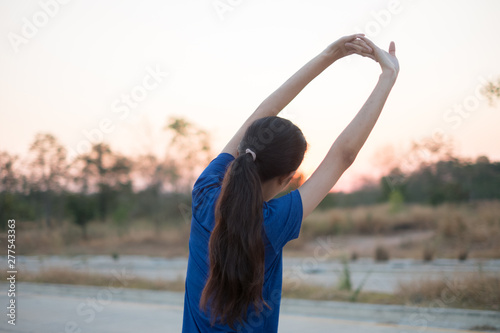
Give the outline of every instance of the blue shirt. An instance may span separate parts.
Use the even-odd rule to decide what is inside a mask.
[[[191,229],[189,243],[189,255],[187,273],[185,284],[185,294],[183,324],[183,332],[235,332],[227,326],[217,324],[210,326],[210,313],[204,313],[199,307],[200,298],[209,274],[209,260],[208,247],[209,239],[215,223],[214,211],[216,201],[220,193],[222,181],[227,167],[235,158],[229,153],[222,153],[210,163],[197,180],[192,191],[192,212]],[[282,288],[282,249],[287,242],[298,237],[300,230],[303,213],[302,201],[298,189],[277,199],[273,199],[263,204],[265,256],[265,274],[263,290],[263,298],[272,309],[265,307],[259,314],[249,309],[247,320],[244,326],[237,324],[237,332],[277,332]]]

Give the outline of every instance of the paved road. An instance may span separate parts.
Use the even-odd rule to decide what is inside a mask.
[[[378,263],[369,258],[362,258],[349,264],[352,282],[355,287],[359,286],[366,277],[366,282],[363,287],[363,291],[373,291],[393,293],[400,281],[410,281],[433,278],[440,279],[481,270],[484,274],[500,274],[500,260],[481,260],[471,259],[464,262],[450,259],[437,259],[432,262],[423,262],[419,260],[405,259],[392,260],[382,263]],[[103,274],[110,274],[114,271],[125,268],[135,276],[145,278],[171,280],[179,279],[184,280],[187,267],[187,258],[168,258],[141,256],[120,256],[119,260],[114,260],[109,256],[98,256],[77,256],[73,257],[55,256],[20,256],[16,258],[19,271],[34,271],[59,267],[83,271],[91,271]],[[339,275],[343,268],[339,260],[333,260],[326,257],[327,251],[319,251],[313,256],[302,258],[284,258],[284,277],[295,282],[321,285],[326,286],[336,286]],[[0,269],[5,269],[0,262]]]
[[[4,315],[0,323],[0,331],[22,333],[35,332],[40,333],[85,332],[100,333],[118,332],[122,333],[135,332],[180,332],[182,323],[182,293],[163,292],[126,289],[115,284],[108,287],[96,287],[19,283],[18,288],[16,327],[9,325]],[[473,330],[460,330],[455,328],[437,327],[449,322],[448,327],[470,328],[481,323],[488,323],[500,327],[500,318],[497,313],[482,311],[450,311],[449,316],[441,317],[443,311],[418,316],[415,309],[408,311],[400,307],[385,307],[332,302],[321,302],[284,300],[280,320],[280,332],[338,332],[367,333],[385,332],[389,333],[420,332],[432,333],[443,332],[473,332]],[[403,322],[412,320],[412,315],[421,319],[413,322],[418,326],[410,326]],[[6,292],[0,295],[2,305],[6,304]],[[4,291],[8,285],[1,283],[0,287]],[[355,319],[358,315],[365,319]]]

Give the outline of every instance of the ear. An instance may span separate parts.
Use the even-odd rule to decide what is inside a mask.
[[[280,186],[286,185],[290,182],[294,175],[295,175],[296,171],[293,171],[289,173],[279,177],[278,181]]]

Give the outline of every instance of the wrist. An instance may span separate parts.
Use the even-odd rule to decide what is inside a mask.
[[[343,57],[342,56],[341,53],[337,46],[336,47],[335,43],[331,44],[322,52],[322,55],[332,62],[332,63],[338,60]]]
[[[398,72],[394,69],[383,69],[383,70],[379,77],[380,80],[386,81],[391,83],[394,84],[397,78],[398,74]]]

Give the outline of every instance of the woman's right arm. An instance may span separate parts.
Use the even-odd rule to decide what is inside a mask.
[[[365,37],[361,37],[374,51],[370,54],[363,54],[377,61],[381,66],[382,72],[374,89],[363,106],[354,118],[334,142],[326,156],[322,162],[311,176],[299,189],[301,195],[303,207],[303,218],[309,215],[324,198],[333,187],[346,169],[352,164],[361,148],[365,142],[374,126],[380,114],[390,92],[396,80],[399,70],[399,64],[395,54],[395,46],[392,41],[388,52],[382,50]]]

